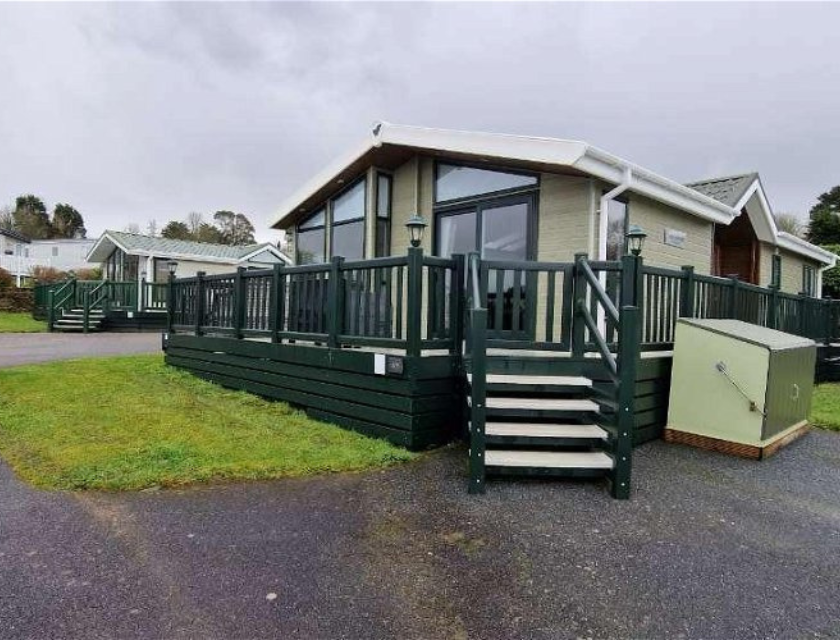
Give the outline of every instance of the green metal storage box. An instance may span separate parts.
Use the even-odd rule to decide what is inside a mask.
[[[806,431],[812,395],[817,345],[812,340],[736,320],[679,319],[676,329],[668,419],[664,439],[754,458],[765,457]]]

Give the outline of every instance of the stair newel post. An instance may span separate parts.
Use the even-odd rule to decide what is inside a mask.
[[[47,321],[48,331],[52,332],[54,328],[55,315],[54,308],[54,301],[55,293],[52,285],[48,285],[46,299],[47,297]]]
[[[82,293],[83,297],[83,333],[87,334],[89,330],[90,302],[90,290],[86,288]]]
[[[585,325],[578,313],[578,304],[581,300],[585,306],[586,303],[587,293],[587,282],[583,271],[580,267],[580,262],[585,262],[588,258],[588,254],[584,253],[577,253],[574,258],[574,290],[571,303],[572,307],[572,337],[571,344],[572,356],[576,358],[583,358],[585,354]]]
[[[451,290],[450,325],[452,343],[451,354],[462,354],[465,329],[465,317],[464,313],[465,307],[466,263],[464,254],[456,254],[451,256],[456,264],[452,273]]]
[[[282,270],[283,267],[281,263],[273,264],[271,298],[271,306],[269,310],[269,325],[272,343],[276,343],[280,340],[278,332],[282,321],[282,299],[283,295],[282,282],[283,277]]]
[[[485,460],[486,380],[487,369],[486,352],[487,309],[472,309],[471,316],[472,353],[471,364],[471,371],[472,375],[470,400],[471,408],[470,448],[469,465],[469,494],[484,493],[485,489]]]
[[[234,279],[233,298],[233,325],[235,339],[242,339],[246,316],[247,290],[247,282],[244,275],[245,271],[245,267],[238,267],[235,273]]]
[[[695,279],[694,266],[687,265],[682,267],[683,275],[683,279],[681,291],[680,312],[680,317],[689,318],[693,318],[695,314],[694,305],[696,284]]]
[[[326,308],[328,337],[327,344],[329,348],[339,348],[338,336],[343,330],[343,318],[344,314],[340,304],[341,292],[341,288],[340,284],[342,275],[341,268],[345,258],[338,256],[332,256],[330,263],[330,268],[327,294],[327,310]]]
[[[420,356],[422,349],[422,323],[423,301],[423,250],[419,247],[412,247],[408,249],[407,294],[407,320],[406,324],[407,342],[406,352],[408,356]]]
[[[770,290],[767,313],[767,328],[778,329],[779,305],[778,286],[771,283]]]
[[[194,327],[194,332],[195,336],[199,336],[203,335],[202,323],[204,314],[205,300],[204,289],[205,281],[204,283],[205,273],[206,272],[200,271],[196,273],[196,291]]]
[[[635,419],[635,392],[637,368],[640,355],[640,335],[639,308],[632,306],[623,306],[621,310],[619,334],[618,372],[619,377],[617,427],[614,449],[614,467],[612,473],[611,492],[614,498],[629,499],[632,462],[633,435]]]

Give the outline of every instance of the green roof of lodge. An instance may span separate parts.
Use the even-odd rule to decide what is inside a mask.
[[[730,207],[735,207],[744,195],[748,189],[758,177],[758,173],[753,172],[747,174],[717,178],[688,183],[685,185]]]
[[[244,245],[228,245],[162,238],[116,231],[104,232],[129,253],[134,251],[165,256],[169,255],[190,256],[235,262],[262,248],[273,247],[272,243],[259,243]]]

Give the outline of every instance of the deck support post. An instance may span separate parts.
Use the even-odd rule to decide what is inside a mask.
[[[613,451],[614,463],[611,480],[611,492],[613,497],[619,499],[628,499],[630,495],[630,486],[632,463],[633,436],[635,420],[635,393],[637,366],[640,355],[640,328],[638,307],[624,305],[620,312],[618,368],[619,385],[618,390],[618,411],[616,423],[616,433]]]
[[[47,289],[46,299],[47,301],[47,327],[49,332],[52,332],[54,329],[55,314],[54,309],[54,291],[52,285],[49,285]]]
[[[89,332],[90,302],[90,289],[85,289],[83,293],[83,333],[86,334]]]
[[[573,358],[583,358],[585,354],[585,323],[579,316],[577,312],[579,301],[583,301],[584,306],[587,304],[587,282],[584,274],[579,265],[582,261],[588,260],[588,253],[577,253],[574,257],[574,289],[573,296],[574,302],[572,306],[573,311],[571,349]]]
[[[197,337],[203,335],[202,323],[204,314],[204,301],[205,297],[204,292],[204,283],[205,271],[200,271],[196,273],[196,293],[194,327],[194,333]]]
[[[234,338],[238,340],[242,338],[245,319],[245,313],[247,298],[247,283],[244,277],[245,267],[239,267],[237,269],[234,278],[233,306],[234,306],[233,312]]]
[[[283,276],[282,272],[283,266],[280,262],[273,265],[271,299],[271,305],[269,311],[269,326],[271,334],[271,342],[275,343],[279,342],[279,331],[282,324],[283,315],[282,311],[283,305]]]
[[[419,247],[410,247],[408,251],[407,294],[407,320],[406,325],[407,343],[406,355],[420,357],[422,350],[422,325],[423,297],[423,249]]]
[[[469,482],[468,493],[473,494],[484,493],[486,472],[485,463],[486,377],[487,370],[486,352],[487,310],[482,308],[471,310],[471,324],[472,346],[471,371],[472,375],[470,403],[471,415],[469,461]]]
[[[330,263],[329,279],[327,285],[327,299],[326,316],[328,337],[327,342],[328,347],[333,348],[339,348],[338,336],[343,330],[343,320],[344,315],[340,299],[341,297],[341,268],[345,258],[338,256],[332,256]]]
[[[695,279],[694,266],[688,265],[682,267],[684,278],[681,289],[680,312],[680,317],[689,318],[693,318],[695,313],[694,306],[696,284]]]
[[[452,273],[451,292],[450,321],[452,344],[451,353],[459,355],[463,353],[463,345],[465,330],[465,303],[466,269],[465,256],[461,254],[454,254],[452,258],[456,264]]]
[[[175,302],[174,286],[175,276],[173,273],[169,273],[167,283],[167,310],[166,314],[167,318],[166,323],[166,330],[168,334],[174,333],[174,324]]]

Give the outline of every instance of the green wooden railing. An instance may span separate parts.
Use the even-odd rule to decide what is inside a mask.
[[[328,263],[290,267],[276,265],[273,269],[253,270],[238,269],[235,273],[216,275],[198,274],[194,277],[174,279],[171,284],[168,327],[170,331],[233,336],[237,338],[266,337],[274,341],[306,341],[333,347],[367,346],[403,349],[407,355],[418,355],[427,350],[456,350],[461,340],[461,307],[463,260],[460,256],[450,260],[423,255],[422,249],[410,249],[406,256],[350,261],[337,257]]]
[[[85,281],[72,278],[64,282],[34,285],[33,317],[46,319],[51,330],[58,319],[71,310],[81,310],[84,320],[84,331],[89,329],[91,312],[101,311],[107,313],[112,311],[131,312],[154,311],[165,311],[168,303],[168,294],[167,283],[163,283],[108,281]]]

